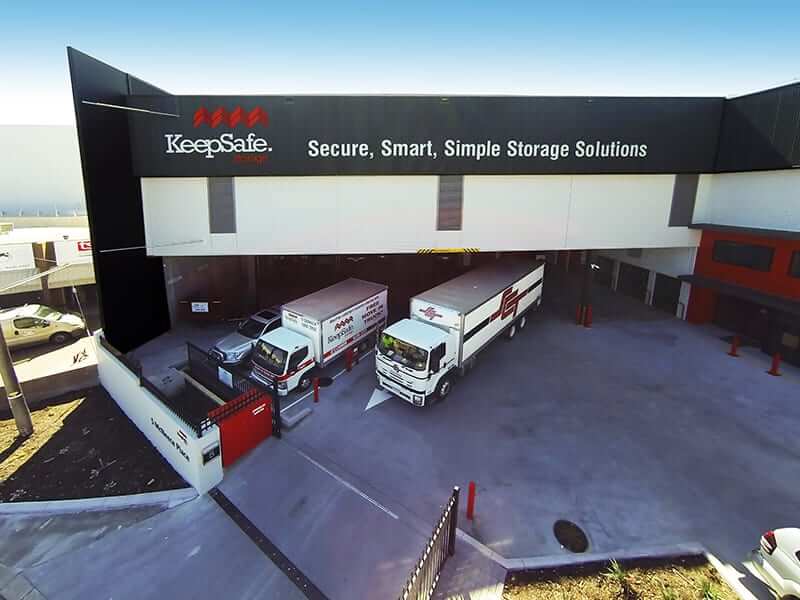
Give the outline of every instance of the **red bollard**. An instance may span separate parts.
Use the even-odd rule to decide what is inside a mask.
[[[584,308],[582,304],[578,304],[576,310],[576,324],[581,325],[583,321],[583,312]]]
[[[739,357],[738,350],[739,345],[740,341],[738,336],[734,336],[732,342],[730,350],[728,353],[729,356],[735,357]]]
[[[584,327],[591,328],[592,324],[592,305],[587,305],[585,310],[584,321],[583,323]]]
[[[350,372],[352,368],[353,350],[351,347],[350,349],[346,350],[345,355],[345,360],[346,372]]]
[[[476,491],[475,481],[470,481],[468,488],[468,494],[467,509],[466,516],[468,520],[473,520],[474,516],[475,495]]]
[[[315,377],[313,380],[313,397],[314,395],[313,401],[316,403],[320,402],[319,401],[319,378]]]
[[[781,357],[780,353],[775,353],[773,356],[771,368],[767,373],[773,376],[781,376],[779,369],[780,365]]]

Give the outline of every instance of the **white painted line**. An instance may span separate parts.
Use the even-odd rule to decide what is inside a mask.
[[[313,395],[313,390],[312,390],[301,397],[287,406],[281,409],[281,415],[285,412],[298,404],[309,397]],[[343,374],[347,372],[345,368],[332,377],[332,381],[336,379]],[[375,349],[371,349],[364,354],[363,357],[370,355]]]
[[[370,503],[383,512],[396,520],[400,519],[397,515],[369,496],[345,480],[335,474],[310,457],[301,450],[294,448],[298,453],[321,470],[352,491]]]

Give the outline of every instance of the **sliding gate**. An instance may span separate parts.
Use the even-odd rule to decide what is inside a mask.
[[[209,420],[217,424],[220,430],[220,441],[223,467],[227,467],[268,437],[272,434],[272,401],[270,396],[257,389],[252,389],[208,413]]]

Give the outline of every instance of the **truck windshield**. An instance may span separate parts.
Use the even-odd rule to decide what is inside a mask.
[[[284,373],[287,356],[287,352],[262,340],[256,343],[253,359],[260,365],[274,374],[281,375]]]
[[[264,327],[264,323],[252,319],[248,319],[240,324],[237,331],[242,335],[249,338],[254,339],[258,337],[263,333]]]
[[[378,344],[378,349],[381,354],[405,366],[418,371],[426,370],[428,357],[428,352],[415,346],[384,333],[382,334]]]

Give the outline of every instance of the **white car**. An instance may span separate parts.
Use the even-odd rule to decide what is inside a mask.
[[[763,582],[767,584],[780,600],[800,600],[800,528],[782,528],[767,532],[760,538],[760,547],[753,552],[753,565],[760,576]]]

